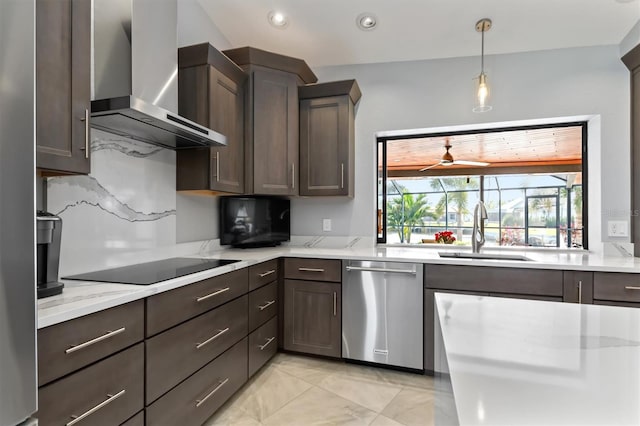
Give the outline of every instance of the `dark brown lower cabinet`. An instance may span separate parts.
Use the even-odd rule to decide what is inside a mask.
[[[341,357],[341,285],[337,283],[314,281],[292,280],[286,279],[284,283],[284,350],[335,357]]]
[[[205,365],[248,334],[247,321],[248,297],[245,295],[182,324],[146,340],[146,403],[149,404],[194,372]]]
[[[577,271],[563,271],[563,301],[570,303],[593,303],[593,272]]]
[[[72,424],[97,426],[118,425],[124,422],[138,412],[144,407],[144,345],[141,343],[39,389],[39,410],[37,414],[40,425],[72,425]]]
[[[144,415],[144,411],[141,411],[130,419],[121,425],[124,426],[144,426],[145,424]]]
[[[150,426],[155,425],[161,426],[178,425],[201,425],[228,399],[247,381],[247,344],[248,338],[244,338],[217,358],[192,375],[146,409],[146,424]]]
[[[278,345],[278,338],[277,327],[278,323],[277,316],[273,318],[260,327],[249,335],[248,372],[249,377],[253,376],[277,351]]]

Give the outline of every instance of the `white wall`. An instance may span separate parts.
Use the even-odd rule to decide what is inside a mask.
[[[178,26],[177,31],[178,47],[182,47],[205,42],[208,42],[221,51],[232,47],[230,43],[211,20],[200,4],[198,0],[178,0]]]
[[[594,152],[594,170],[602,169],[602,176],[592,176],[601,186],[601,201],[594,195],[591,219],[595,219],[594,227],[601,229],[608,218],[629,219],[630,199],[630,93],[628,72],[622,63],[618,46],[578,48],[489,56],[485,57],[485,67],[492,89],[493,111],[482,114],[471,113],[473,89],[472,78],[479,73],[479,57],[473,57],[407,62],[324,67],[314,69],[320,81],[356,78],[363,93],[356,116],[356,195],[353,200],[300,198],[292,201],[292,235],[335,235],[372,236],[375,231],[375,134],[379,131],[410,129],[573,116],[599,116],[601,152]],[[333,233],[322,233],[321,218],[333,219]],[[600,232],[593,232],[592,244],[599,241]],[[597,213],[603,213],[603,220],[599,219]]]
[[[176,198],[176,236],[177,242],[183,242],[204,240],[218,238],[217,207],[218,197],[185,194],[178,192]],[[177,34],[179,47],[207,42],[219,50],[224,50],[232,47],[230,43],[215,25],[197,0],[178,0],[178,25]]]
[[[622,41],[621,40],[620,47],[620,56],[623,56],[635,47],[640,44],[640,19],[632,28]]]

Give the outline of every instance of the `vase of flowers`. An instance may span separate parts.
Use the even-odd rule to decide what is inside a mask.
[[[435,240],[437,243],[452,244],[456,239],[453,235],[453,231],[441,231],[443,232],[439,232],[435,233]]]

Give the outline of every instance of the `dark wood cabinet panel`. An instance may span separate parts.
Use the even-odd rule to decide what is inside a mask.
[[[285,350],[335,357],[341,357],[341,284],[316,281],[288,280],[287,278],[284,282],[284,328],[283,345]]]
[[[631,142],[630,146],[631,168],[631,211],[636,212],[640,211],[640,165],[640,124],[640,44],[638,44],[621,58],[623,62],[630,71],[631,116]],[[637,215],[633,214],[631,217],[631,242],[635,243],[634,248],[634,256],[640,257],[640,223]]]
[[[424,368],[429,373],[433,373],[434,369],[434,357],[435,321],[435,300],[434,296],[436,292],[441,293],[447,293],[462,294],[480,296],[489,296],[489,292],[471,291],[450,291],[438,289],[425,289],[424,292]]]
[[[593,303],[593,272],[577,271],[563,271],[563,301],[571,303]]]
[[[278,294],[277,283],[275,281],[270,284],[262,287],[250,293],[249,294],[249,310],[248,314],[249,322],[249,332],[253,331],[275,315],[277,315],[278,301],[277,292]]]
[[[239,270],[211,278],[170,291],[146,298],[147,315],[146,334],[149,337],[218,306],[246,293],[248,288],[248,270],[244,268]]]
[[[229,193],[244,193],[244,84],[247,76],[240,68],[209,44],[200,44],[179,49],[179,111],[181,115],[225,135],[227,139],[227,146],[177,151],[176,159],[177,175],[177,190],[198,191],[202,190]]]
[[[265,365],[267,361],[273,357],[277,351],[278,346],[277,317],[274,317],[249,335],[248,360],[248,373],[249,377],[253,376],[261,367]]]
[[[563,291],[563,272],[558,270],[529,269],[521,268],[508,268],[477,266],[453,265],[434,265],[426,264],[425,269],[425,286],[429,288],[437,288],[449,290],[474,291],[501,293],[540,295],[562,297]]]
[[[593,279],[593,299],[626,302],[640,302],[640,274],[615,273],[601,272],[595,272]]]
[[[353,196],[355,153],[355,105],[361,97],[359,88],[355,80],[316,84],[311,86],[301,86],[299,90],[300,110],[300,196]]]
[[[231,348],[180,384],[146,409],[146,424],[150,426],[185,425],[201,425],[227,400],[247,381],[247,339],[246,337]]]
[[[39,411],[37,415],[40,425],[66,425],[76,417],[86,415],[86,419],[80,423],[101,426],[121,424],[143,408],[144,345],[141,343],[131,348],[39,389],[38,398]],[[96,407],[100,408],[92,411]]]
[[[144,411],[141,411],[130,419],[121,425],[124,426],[143,426],[145,425],[144,416]]]
[[[246,295],[197,317],[187,322],[146,340],[146,401],[148,405],[194,372],[205,365],[248,334],[247,314],[248,304],[248,298]]]
[[[278,268],[279,261],[277,258],[272,260],[268,261],[249,267],[249,291],[252,291],[260,287],[278,279],[279,271],[279,266]]]
[[[593,304],[595,305],[599,305],[616,306],[623,307],[640,308],[640,303],[626,302],[620,302],[605,300],[594,300]]]
[[[135,343],[144,340],[144,301],[140,300],[38,330],[38,379],[40,387],[56,379],[110,355]]]
[[[284,277],[291,279],[305,280],[322,281],[341,282],[342,264],[340,260],[304,258],[285,258],[284,263]]]
[[[92,13],[90,0],[60,0],[52,1],[38,0],[36,7],[36,167],[47,175],[75,173],[85,174],[90,172],[89,146],[90,142],[89,118],[90,112],[91,30]]]
[[[250,174],[247,174],[247,180],[251,179],[252,193],[266,195],[297,195],[298,191],[299,151],[298,117],[299,113],[297,89],[298,79],[294,74],[260,67],[252,67],[250,74],[252,94],[249,105],[252,110],[246,133],[250,139],[248,144],[249,168]]]

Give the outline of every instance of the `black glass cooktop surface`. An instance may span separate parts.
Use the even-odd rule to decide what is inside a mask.
[[[216,259],[180,258],[172,258],[151,262],[122,267],[91,272],[71,276],[63,277],[63,279],[88,281],[107,282],[140,285],[148,285],[194,273],[238,262],[240,260]]]

